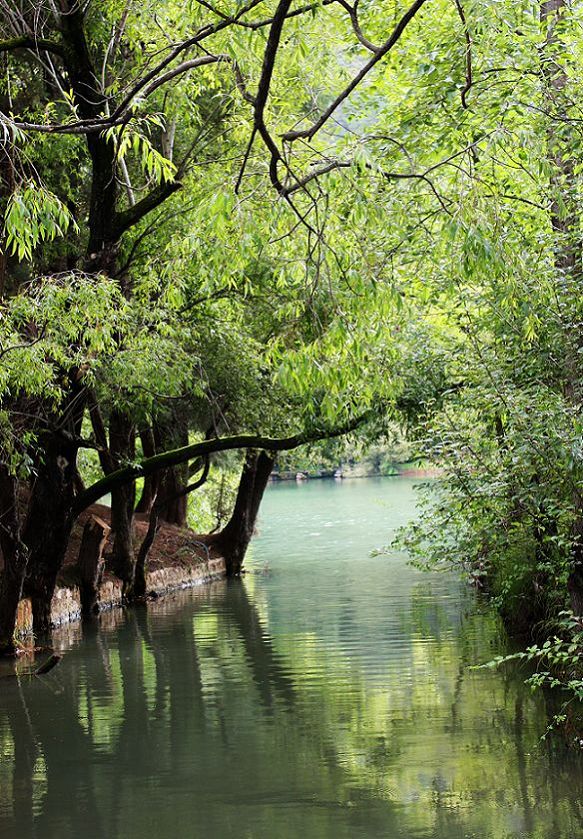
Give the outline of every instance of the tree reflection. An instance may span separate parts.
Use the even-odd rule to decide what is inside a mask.
[[[337,837],[400,835],[454,839],[471,834],[498,837],[509,835],[543,836],[541,825],[553,825],[553,838],[576,836],[583,823],[572,792],[579,769],[545,749],[532,758],[532,728],[525,723],[541,712],[516,677],[467,670],[471,647],[493,631],[488,618],[473,615],[458,632],[451,631],[451,620],[433,603],[423,616],[427,590],[418,591],[407,623],[399,620],[401,644],[397,650],[389,642],[374,649],[374,668],[361,666],[349,655],[350,643],[363,631],[347,597],[338,611],[329,644],[307,631],[270,632],[270,606],[249,582],[233,581],[174,596],[144,609],[109,614],[100,629],[87,626],[84,643],[70,650],[61,665],[46,679],[4,680],[0,694],[0,778],[6,790],[0,813],[0,834],[9,836],[76,837],[220,836]]]

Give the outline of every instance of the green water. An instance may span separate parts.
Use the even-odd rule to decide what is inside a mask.
[[[270,487],[265,497],[260,528],[243,583],[218,583],[166,598],[148,609],[103,615],[99,628],[69,628],[54,639],[67,652],[61,664],[45,678],[0,679],[0,837],[98,837],[135,839],[195,837],[257,839],[357,839],[361,837],[576,839],[583,836],[583,778],[580,764],[556,743],[538,741],[547,724],[542,700],[523,688],[519,674],[468,669],[505,649],[496,616],[450,575],[424,575],[408,567],[402,554],[371,557],[370,550],[387,542],[393,529],[414,515],[413,483],[402,478],[337,482],[321,481]]]

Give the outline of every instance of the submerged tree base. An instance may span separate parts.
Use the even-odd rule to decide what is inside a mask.
[[[225,577],[226,567],[224,559],[214,550],[206,546],[193,531],[170,524],[162,523],[150,555],[146,577],[146,595],[161,596],[166,593]],[[106,528],[109,520],[109,508],[102,505],[94,505],[80,519],[72,534],[64,566],[59,576],[50,607],[50,625],[54,627],[77,621],[90,613],[84,607],[83,584],[78,559],[82,552],[83,538],[91,521],[97,519]],[[124,605],[123,583],[105,562],[100,578],[96,583],[91,612],[97,613],[107,609]],[[30,600],[24,597],[19,604],[17,623],[18,636],[30,635],[32,631],[32,610]],[[136,541],[140,541],[148,527],[147,516],[137,516],[136,527]]]

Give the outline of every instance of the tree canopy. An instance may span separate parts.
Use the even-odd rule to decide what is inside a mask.
[[[532,624],[583,610],[583,476],[581,454],[581,144],[581,8],[553,0],[536,4],[463,0],[274,2],[93,2],[0,2],[1,244],[0,397],[2,550],[15,571],[2,577],[4,603],[29,590],[40,625],[75,515],[84,503],[111,489],[115,566],[131,590],[136,477],[146,477],[140,505],[184,496],[197,457],[236,446],[270,451],[363,427],[371,439],[396,422],[444,472],[425,516],[405,539],[425,560],[460,564],[492,589],[504,609]],[[82,487],[78,451],[94,452],[99,464],[93,485]]]

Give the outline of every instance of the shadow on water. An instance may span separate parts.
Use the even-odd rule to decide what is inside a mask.
[[[209,825],[218,824],[216,835],[236,835],[251,808],[280,807],[282,796],[292,793],[294,807],[326,810],[335,806],[334,790],[345,782],[345,773],[330,750],[326,755],[327,799],[317,794],[309,774],[321,759],[316,739],[294,734],[295,686],[280,660],[243,583],[236,581],[178,595],[151,609],[107,614],[99,631],[88,625],[83,642],[67,652],[63,665],[49,678],[22,678],[6,684],[0,695],[0,733],[3,800],[0,806],[0,836],[87,836],[208,835]],[[269,730],[279,712],[291,752],[281,752],[280,734]],[[280,777],[276,793],[257,782],[259,775]],[[297,797],[298,775],[305,774],[310,789]],[[216,806],[216,795],[226,798],[223,817]]]
[[[387,504],[413,506],[402,485],[361,482],[358,496],[347,487],[267,492],[263,531],[250,561],[251,571],[269,563],[271,571],[176,594],[140,610],[109,612],[98,622],[55,642],[70,646],[61,664],[45,678],[5,679],[0,686],[0,837],[31,837],[206,837],[295,838],[412,837],[439,839],[573,839],[583,835],[581,766],[556,743],[538,741],[545,726],[544,706],[524,689],[519,673],[471,670],[501,649],[504,641],[497,618],[450,578],[418,575],[400,556],[372,559],[367,551],[381,540],[386,507],[375,508],[371,499],[381,490]],[[362,550],[343,527],[359,496],[362,504]]]

